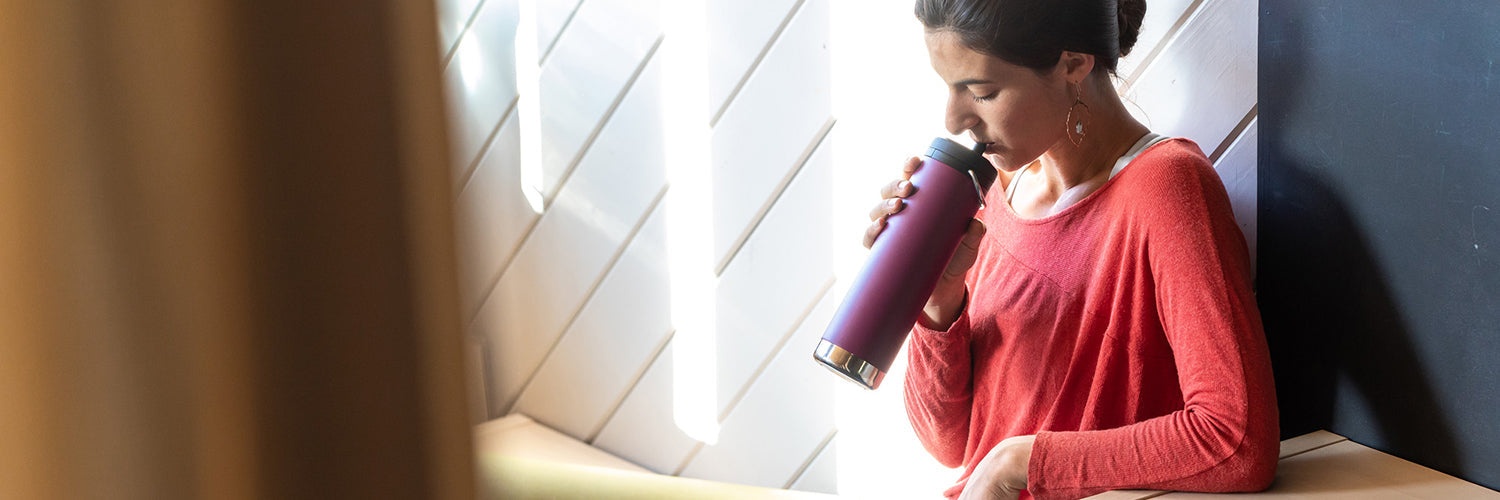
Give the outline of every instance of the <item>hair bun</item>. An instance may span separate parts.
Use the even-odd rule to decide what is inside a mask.
[[[1147,8],[1145,0],[1117,0],[1117,17],[1119,37],[1119,53],[1121,57],[1128,55],[1137,41],[1144,16]]]

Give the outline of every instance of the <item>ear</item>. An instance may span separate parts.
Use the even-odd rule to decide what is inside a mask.
[[[1063,73],[1066,80],[1070,82],[1081,82],[1092,72],[1095,62],[1095,55],[1069,51],[1062,51],[1059,57],[1058,67]]]

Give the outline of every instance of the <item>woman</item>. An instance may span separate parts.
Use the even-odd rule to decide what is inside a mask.
[[[1158,137],[1128,114],[1110,82],[1117,60],[1133,46],[1146,6],[1139,0],[1026,0],[918,0],[915,13],[924,25],[932,66],[949,88],[945,127],[988,144],[985,155],[1001,172],[999,180],[912,331],[905,391],[908,416],[922,443],[943,465],[966,468],[959,482],[944,494],[951,498],[1077,498],[1120,487],[1222,492],[1263,490],[1274,477],[1278,446],[1277,410],[1268,353],[1252,290],[1247,247],[1233,217],[1224,187],[1199,147],[1189,140]],[[885,187],[864,241],[868,247],[914,189],[906,180],[921,163],[915,157],[906,163],[904,178]]]

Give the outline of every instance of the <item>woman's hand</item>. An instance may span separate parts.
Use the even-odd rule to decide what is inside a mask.
[[[959,500],[1016,500],[1027,485],[1027,472],[1035,435],[1011,437],[999,443],[976,465],[959,497]]]
[[[939,280],[936,288],[924,308],[924,314],[919,320],[927,327],[941,331],[947,330],[957,318],[963,307],[965,299],[964,276],[977,258],[979,245],[985,232],[985,226],[977,219],[972,219],[959,246]],[[915,193],[915,187],[908,181],[921,164],[920,157],[910,157],[904,165],[901,178],[881,188],[881,202],[869,212],[872,223],[865,233],[863,243],[869,249],[886,226],[888,217],[899,212],[905,205],[905,198]]]
[[[867,249],[872,247],[874,242],[885,227],[889,216],[898,213],[905,205],[905,198],[915,193],[915,188],[909,181],[914,172],[921,166],[921,159],[917,157],[912,157],[907,159],[903,167],[901,179],[893,181],[882,188],[880,193],[882,201],[871,210],[869,215],[872,223],[864,234],[863,244]]]

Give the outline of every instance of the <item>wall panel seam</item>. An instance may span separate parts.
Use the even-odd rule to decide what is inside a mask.
[[[799,315],[788,330],[777,342],[766,357],[732,398],[724,410],[719,415],[720,422],[725,421],[747,394],[754,384],[786,346],[792,337],[832,288],[836,280],[836,277],[829,277],[820,290]]]
[[[1349,441],[1346,437],[1338,440],[1326,443],[1304,450],[1284,456],[1278,458],[1278,461],[1284,461],[1290,458],[1324,448],[1330,446],[1342,443]]]
[[[812,452],[794,472],[791,477],[782,487],[782,489],[791,489],[794,484],[801,479],[811,465],[825,450],[831,443],[838,433],[836,425],[825,437]]]
[[[692,449],[670,475],[674,476],[681,476],[682,473],[690,463],[701,451],[705,445],[705,442],[697,441]]]
[[[799,315],[788,330],[781,337],[747,380],[730,400],[728,404],[718,417],[720,423],[726,421],[728,416],[733,412],[758,379],[781,352],[785,349],[786,345],[819,304],[832,289],[836,281],[836,277],[830,277],[815,296]],[[701,450],[703,443],[700,442],[683,460],[672,475],[679,475],[690,465],[692,461]]]
[[[1188,23],[1200,10],[1206,0],[1194,0],[1157,43],[1153,46],[1151,50],[1125,79],[1123,84],[1118,91],[1121,96],[1125,95],[1139,78],[1157,61],[1159,55],[1169,46]]]
[[[497,418],[494,402],[496,398],[492,395],[493,386],[490,382],[493,376],[492,358],[488,355],[490,346],[489,339],[482,335],[475,335],[466,331],[463,335],[479,344],[480,351],[480,372],[481,378],[479,391],[484,397],[483,405],[487,419]]]
[[[582,311],[586,307],[597,291],[600,285],[612,271],[633,240],[639,233],[669,191],[669,186],[663,185],[640,218],[625,239],[611,256],[605,267],[592,283],[583,298],[570,314],[544,355],[527,376],[512,400],[504,403],[505,410],[501,413],[508,413],[522,395],[529,387],[544,364],[552,355]]]
[[[459,197],[467,188],[484,157],[488,154],[491,147],[499,132],[515,111],[518,105],[519,97],[514,97],[510,102],[498,121],[481,144],[478,153],[465,162],[466,166],[459,182],[459,188],[455,193],[454,199],[456,204]]]
[[[441,62],[441,67],[445,72],[458,48],[474,23],[487,4],[487,0],[480,0],[468,18],[464,26],[456,36],[454,44],[447,48]],[[545,60],[570,25],[585,0],[579,0],[575,5],[556,34],[547,42],[547,46],[539,58],[538,67]]]
[[[625,98],[633,88],[635,83],[654,57],[663,40],[663,36],[659,33],[653,44],[603,115],[578,150],[573,156],[553,187],[544,194],[544,204],[549,204],[566,184],[589,149],[601,133]]]
[[[1258,102],[1250,107],[1250,109],[1242,119],[1219,144],[1210,156],[1210,162],[1216,164],[1232,145],[1238,141],[1248,128],[1251,123],[1256,119],[1258,111]]]
[[[613,403],[583,441],[592,445],[597,439],[599,435],[618,411],[628,397],[635,389],[651,366],[657,361],[675,336],[675,329],[668,332],[660,341],[646,361],[637,370],[631,377],[627,387],[618,395]]]
[[[462,193],[478,164],[487,151],[497,132],[518,104],[519,96],[513,97],[500,119],[479,148],[479,153],[467,162],[458,193]],[[480,0],[479,4],[475,9],[465,26],[458,36],[457,40],[443,59],[442,69],[445,74],[452,57],[462,43],[463,38],[479,15],[482,10],[487,4],[487,0]],[[546,51],[539,60],[538,69],[543,66],[547,57],[563,34],[571,24],[584,0],[580,0],[574,7],[558,32],[549,43]],[[633,75],[627,87],[634,79]],[[612,107],[609,112],[613,111]]]
[[[458,48],[463,42],[465,37],[475,21],[486,6],[486,0],[479,0],[473,10],[468,15],[463,26],[455,36],[453,44],[445,49],[445,52],[441,59],[441,69],[445,72],[452,58],[456,53]]]
[[[504,272],[518,256],[523,245],[539,225],[542,217],[541,215],[534,215],[530,219],[520,238],[508,249],[509,253],[500,267],[501,271],[493,276],[484,290],[473,304],[473,310],[467,312],[469,319],[466,324],[466,328],[472,328],[486,304],[494,292]]]
[[[635,83],[651,61],[662,41],[662,37],[658,36],[655,42],[605,113],[573,158],[568,167],[559,179],[556,188],[545,194],[543,217],[550,207],[551,202],[570,179],[577,166],[593,144],[603,129],[609,122],[622,101],[633,88]],[[515,246],[511,254],[494,275],[490,278],[473,311],[468,311],[470,325],[474,322],[509,268],[516,256],[528,241],[540,217],[536,217]]]
[[[793,180],[803,169],[814,153],[820,148],[830,135],[832,129],[836,123],[836,118],[830,116],[795,162],[795,167],[781,180],[761,207],[756,211],[747,225],[731,244],[723,259],[715,265],[714,274],[720,276],[737,255],[772,208],[780,199]]]
[[[800,11],[806,0],[797,0],[763,47],[751,64],[741,76],[735,86],[720,105],[710,120],[709,124],[710,128],[714,127],[737,97],[750,78],[755,72],[771,49],[779,40],[781,36],[790,23]]]
[[[538,66],[543,65],[563,35],[571,25],[577,14],[586,0],[579,0],[574,6],[565,20],[558,30],[558,33],[548,42],[547,46],[538,59]]]

